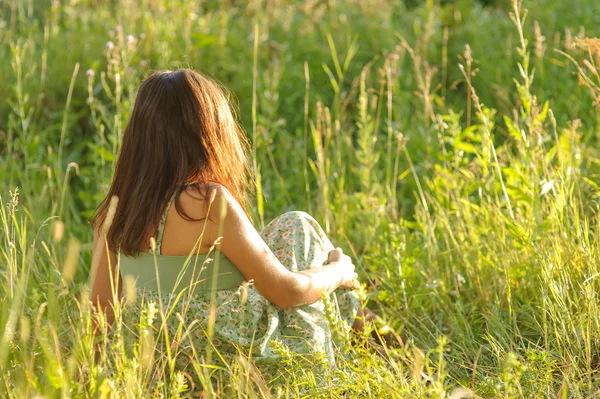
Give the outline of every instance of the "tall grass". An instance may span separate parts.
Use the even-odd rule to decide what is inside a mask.
[[[210,348],[193,348],[193,372],[210,397],[402,397],[447,398],[470,397],[546,397],[587,398],[599,395],[600,299],[597,132],[600,77],[598,39],[598,22],[592,1],[578,0],[575,8],[558,1],[525,3],[500,1],[497,8],[486,8],[474,1],[447,3],[428,0],[409,7],[400,1],[294,2],[208,2],[147,0],[107,3],[84,1],[7,1],[0,4],[0,77],[0,117],[0,364],[2,397],[175,397],[186,394],[186,375],[177,366],[176,353],[186,341],[186,326],[182,322],[176,336],[165,335],[164,318],[177,317],[176,304],[185,302],[185,295],[157,304],[141,303],[130,280],[125,282],[126,300],[112,329],[90,311],[91,232],[86,222],[106,191],[119,150],[120,140],[139,82],[149,70],[190,66],[215,75],[236,93],[242,119],[252,140],[257,187],[256,226],[285,210],[296,208],[311,211],[331,236],[355,258],[367,291],[366,301],[405,337],[405,347],[387,350],[386,358],[363,348],[361,336],[351,348],[343,335],[337,338],[340,354],[333,369],[320,374],[318,358],[311,367],[284,347],[279,349],[289,377],[272,391],[244,355],[227,360]],[[92,333],[98,323],[103,333]]]

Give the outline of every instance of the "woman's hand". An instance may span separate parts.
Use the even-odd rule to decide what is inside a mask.
[[[355,268],[350,257],[344,254],[341,248],[337,248],[332,251],[329,254],[328,260],[329,264],[337,264],[342,271],[341,282],[340,287],[345,288],[351,288],[349,289],[357,288],[357,280],[358,276],[355,272]]]

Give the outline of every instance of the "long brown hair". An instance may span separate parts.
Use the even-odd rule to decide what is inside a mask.
[[[175,203],[177,212],[186,220],[193,220],[182,208],[179,199],[180,192],[190,184],[200,191],[204,187],[204,198],[208,199],[208,182],[216,182],[226,187],[241,205],[245,206],[250,176],[248,164],[248,140],[234,118],[225,90],[209,78],[187,68],[174,71],[158,72],[148,77],[140,86],[132,113],[123,134],[122,144],[111,186],[107,195],[98,208],[91,222],[92,226],[100,226],[104,223],[113,195],[119,199],[114,219],[107,234],[108,246],[114,250],[119,250],[126,255],[134,256],[148,246],[149,240],[154,234],[171,195],[176,194]]]

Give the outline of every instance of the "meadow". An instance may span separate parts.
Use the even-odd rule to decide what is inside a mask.
[[[595,0],[487,0],[251,0],[0,0],[0,303],[0,397],[130,398],[184,396],[183,376],[170,362],[153,362],[157,339],[149,334],[152,319],[162,317],[149,308],[137,327],[141,338],[133,348],[124,344],[125,328],[118,319],[114,336],[95,339],[88,301],[92,234],[88,221],[108,189],[122,134],[141,79],[153,70],[189,67],[210,75],[228,87],[253,148],[252,168],[256,184],[251,209],[258,230],[281,212],[301,209],[314,215],[338,246],[353,257],[366,292],[366,301],[404,338],[405,346],[388,349],[385,357],[339,338],[341,352],[324,385],[290,353],[283,353],[289,378],[272,392],[241,357],[218,371],[207,362],[200,347],[196,370],[205,383],[205,397],[454,398],[588,398],[600,396],[600,151],[600,39],[600,14]],[[94,362],[94,346],[102,348],[99,362]]]

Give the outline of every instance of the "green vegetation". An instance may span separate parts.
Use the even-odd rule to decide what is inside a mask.
[[[314,214],[335,241],[355,258],[370,301],[405,338],[405,347],[390,351],[388,360],[366,350],[348,348],[329,377],[330,386],[317,386],[314,375],[289,355],[290,380],[273,396],[446,398],[471,397],[589,398],[600,394],[600,281],[599,166],[600,41],[582,39],[600,35],[600,18],[595,0],[538,0],[519,5],[503,0],[412,1],[390,0],[302,1],[82,0],[7,0],[0,2],[0,242],[0,397],[148,397],[152,385],[166,397],[176,397],[183,378],[167,364],[148,362],[147,339],[134,348],[125,347],[119,333],[102,342],[103,352],[98,365],[93,362],[92,322],[86,300],[92,237],[87,221],[105,193],[137,86],[148,70],[190,67],[216,77],[234,93],[242,122],[254,144],[257,193],[253,209],[257,227],[283,211],[297,208]],[[241,359],[222,372],[220,383],[205,386],[210,396],[263,397],[266,391]],[[147,330],[152,311],[142,316],[139,331]],[[213,370],[197,363],[205,382]]]

